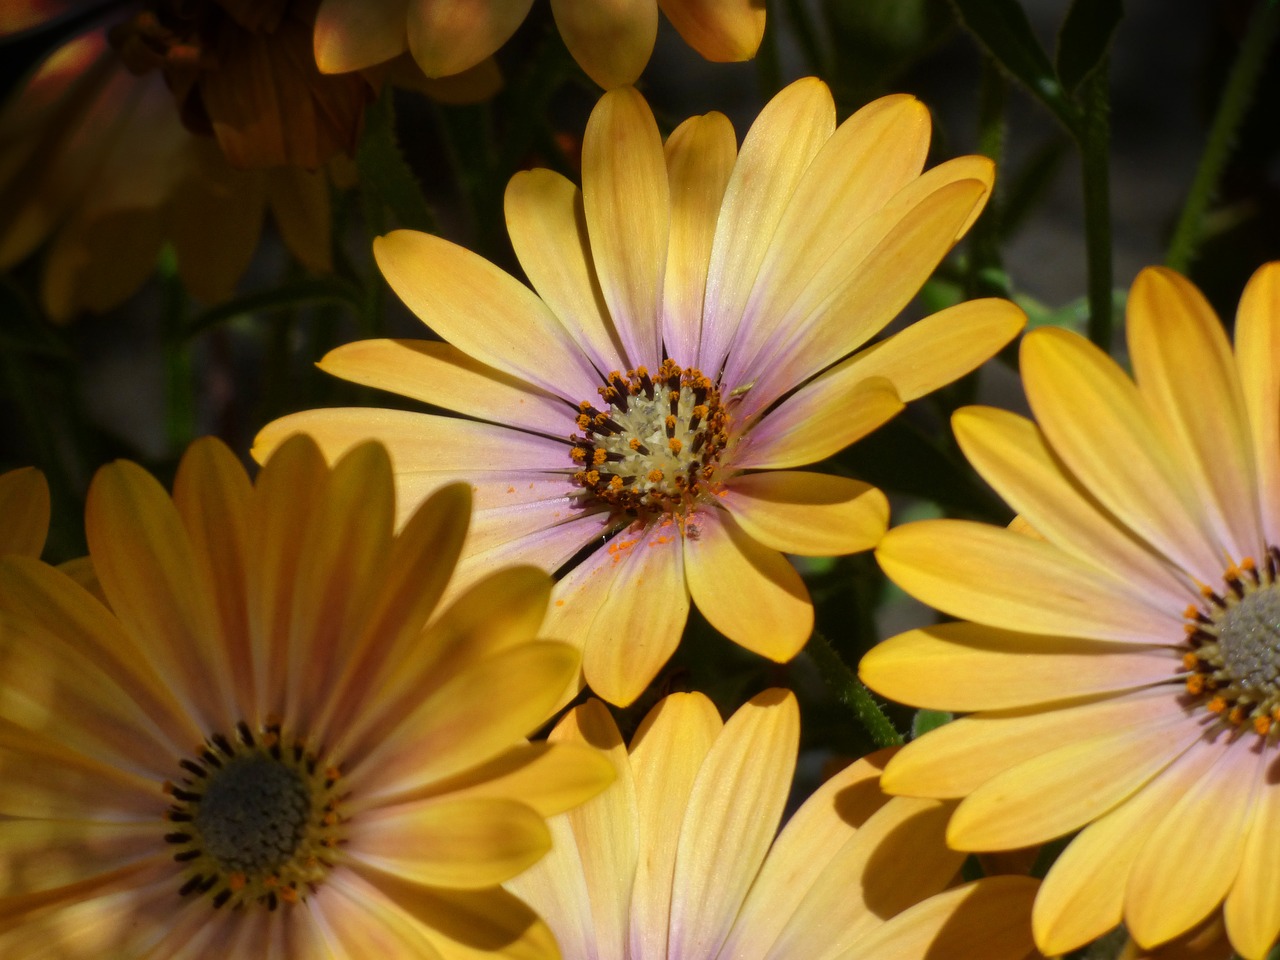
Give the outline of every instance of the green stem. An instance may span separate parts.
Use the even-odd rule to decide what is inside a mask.
[[[971,234],[965,282],[968,297],[993,296],[1009,296],[1010,291],[1004,277],[999,241],[1002,231],[1002,207],[993,196]],[[1007,78],[994,59],[987,55],[984,59],[979,101],[979,137],[978,152],[992,160],[999,169],[1003,169],[1006,126],[1005,115],[1009,85]]]
[[[1110,213],[1109,158],[1110,141],[1108,60],[1104,58],[1080,88],[1083,110],[1076,128],[1076,138],[1081,151],[1088,275],[1089,339],[1104,350],[1110,351],[1112,335],[1112,294],[1113,278]]]
[[[843,705],[850,709],[878,747],[898,746],[904,742],[902,735],[898,732],[866,686],[858,678],[851,668],[841,659],[825,636],[815,630],[807,647],[807,651],[829,687]]]
[[[167,409],[166,414],[166,436],[172,453],[179,454],[194,437],[196,429],[195,394],[195,372],[190,341],[187,335],[187,303],[185,291],[176,270],[176,262],[171,250],[162,251],[160,268],[163,292],[163,338],[166,372]]]
[[[1207,143],[1174,231],[1165,262],[1168,267],[1184,273],[1194,259],[1203,236],[1205,214],[1217,190],[1224,167],[1230,157],[1236,133],[1250,106],[1258,80],[1267,62],[1267,55],[1280,29],[1280,5],[1273,2],[1258,2],[1244,34],[1241,47],[1229,75],[1210,129]]]

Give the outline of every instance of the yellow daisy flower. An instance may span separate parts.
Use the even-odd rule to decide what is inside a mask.
[[[955,434],[974,467],[1017,510],[1034,535],[954,520],[928,521],[891,531],[876,553],[884,569],[903,588],[946,613],[971,620],[911,631],[873,649],[861,665],[862,678],[877,691],[910,704],[976,713],[910,744],[887,768],[884,784],[892,793],[964,798],[948,829],[948,842],[962,850],[1015,849],[1079,831],[1050,871],[1037,899],[1034,922],[1038,944],[1048,954],[1066,953],[1124,920],[1139,945],[1149,949],[1184,933],[1221,906],[1234,950],[1249,960],[1265,958],[1280,933],[1280,751],[1280,329],[1280,263],[1258,270],[1243,293],[1234,349],[1203,296],[1184,277],[1157,267],[1140,273],[1129,297],[1127,332],[1134,381],[1098,348],[1062,329],[1039,329],[1024,338],[1021,355],[1023,383],[1036,421],[980,406],[956,413]]]
[[[564,960],[731,960],[869,958],[903,960],[1014,960],[1034,955],[1028,914],[1037,883],[1028,877],[1000,876],[961,886],[953,885],[964,856],[948,850],[941,840],[952,803],[887,797],[876,784],[888,753],[875,754],[846,768],[813,793],[775,838],[789,794],[798,745],[799,715],[793,695],[777,689],[761,693],[723,723],[714,706],[701,694],[675,694],[660,702],[640,725],[628,750],[607,710],[595,700],[567,714],[550,737],[555,742],[589,743],[608,751],[619,773],[613,786],[586,804],[549,821],[555,840],[552,853],[508,885],[544,916],[557,937]]]
[[[677,646],[692,600],[719,632],[778,662],[794,657],[811,633],[813,613],[806,587],[782,554],[833,555],[869,549],[885,531],[888,509],[881,491],[852,479],[790,469],[829,457],[894,416],[905,403],[975,368],[1013,337],[1025,321],[1020,309],[1001,299],[961,303],[855,354],[896,316],[980,211],[991,188],[992,164],[980,156],[960,157],[921,173],[931,132],[926,108],[910,96],[883,97],[838,126],[827,86],[812,77],[789,86],[768,104],[738,150],[728,119],[715,113],[687,120],[663,143],[647,103],[633,88],[611,91],[600,100],[585,131],[583,191],[549,169],[521,172],[507,186],[506,213],[512,244],[537,294],[482,258],[437,237],[401,230],[375,242],[375,255],[387,281],[413,311],[450,343],[376,340],[339,347],[320,363],[326,371],[465,414],[473,420],[398,411],[359,409],[310,411],[280,419],[259,434],[255,456],[267,453],[293,431],[310,432],[330,457],[372,436],[388,444],[406,506],[443,482],[462,479],[474,486],[478,510],[464,565],[470,574],[513,561],[557,571],[579,557],[557,586],[549,632],[584,644],[585,682],[611,703],[628,704],[646,687]]]
[[[215,440],[193,444],[180,465],[172,498],[141,468],[123,461],[101,469],[90,488],[85,523],[94,567],[109,608],[62,573],[31,558],[0,559],[0,608],[6,669],[0,688],[0,956],[68,960],[108,957],[245,958],[557,957],[549,933],[526,906],[497,886],[537,860],[551,845],[544,818],[591,797],[613,778],[608,760],[580,745],[526,744],[519,738],[543,723],[578,664],[574,649],[535,639],[550,588],[545,575],[528,568],[507,569],[474,587],[425,626],[452,572],[470,512],[466,488],[452,485],[436,494],[393,536],[393,483],[385,450],[366,444],[329,469],[309,439],[285,444],[252,484],[232,453]]]
[[[28,467],[13,470],[0,474],[0,556],[11,553],[32,557],[39,557],[44,548],[50,520],[51,509],[49,488],[43,474],[34,468]]]
[[[463,72],[491,56],[517,29],[529,13],[534,0],[321,0],[315,28],[315,58],[322,71],[336,73],[364,69],[409,51],[428,77],[440,77]],[[567,46],[583,70],[604,88],[633,84],[646,65],[655,45],[660,7],[688,44],[711,61],[740,61],[753,57],[761,42],[765,21],[764,4],[754,0],[551,0],[552,13]]]

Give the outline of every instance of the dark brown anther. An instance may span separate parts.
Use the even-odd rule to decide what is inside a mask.
[[[696,454],[700,451],[706,441],[707,435],[704,431],[695,435],[691,445],[691,451]]]
[[[253,748],[255,741],[250,729],[245,721],[240,721],[237,725],[237,732],[242,743],[246,746]],[[230,755],[230,749],[225,751]],[[217,743],[216,737],[214,742]],[[221,750],[221,744],[219,746]]]
[[[164,840],[169,843],[180,844],[184,844],[189,842],[193,839],[189,833],[170,833],[164,835]]]
[[[219,909],[225,905],[230,899],[233,893],[228,889],[223,889],[213,897],[212,904],[215,909]]]
[[[198,777],[203,778],[207,776],[207,772],[203,766],[189,759],[184,758],[180,762],[180,766]]]
[[[179,889],[179,895],[184,897],[187,896],[196,890],[205,879],[200,875],[196,875],[187,880]]]
[[[192,849],[179,852],[173,855],[173,859],[178,862],[187,862],[195,859],[201,856],[201,852],[196,849]]]
[[[640,385],[647,399],[651,401],[654,399],[654,384],[646,369],[642,367],[638,369]]]

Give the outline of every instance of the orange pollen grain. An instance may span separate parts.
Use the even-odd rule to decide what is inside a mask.
[[[1182,662],[1184,667],[1189,670],[1195,669],[1197,667],[1199,660],[1198,656],[1192,652],[1188,652],[1183,655]]]
[[[678,454],[682,450],[683,444],[678,438],[673,438],[668,441],[668,446],[671,451]]]
[[[246,875],[241,872],[234,872],[227,876],[227,887],[233,892],[238,892],[244,888],[247,882]]]
[[[1201,674],[1194,674],[1186,679],[1186,685],[1187,692],[1192,695],[1198,695],[1203,692],[1205,685],[1205,677]]]
[[[1270,717],[1266,716],[1260,716],[1253,719],[1253,727],[1256,733],[1264,736],[1269,733],[1272,725],[1272,721]]]
[[[1206,708],[1209,712],[1216,713],[1223,713],[1227,708],[1227,704],[1225,699],[1220,696],[1216,696],[1208,703]]]

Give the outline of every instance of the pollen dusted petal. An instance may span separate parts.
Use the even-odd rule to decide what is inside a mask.
[[[314,34],[314,52],[318,68],[325,73],[344,73],[369,67],[391,59],[408,48],[408,0],[322,0],[316,15]]]
[[[968,622],[954,622],[908,631],[876,645],[861,659],[858,675],[881,695],[900,702],[937,709],[966,712],[1017,708],[1098,693],[1117,692],[1172,680],[1185,671],[1176,653],[1166,647],[1143,647],[1077,638],[1015,633]]]
[[[1168,694],[1165,700],[1151,704],[1150,714],[1132,727],[1114,730],[1049,750],[1005,770],[969,794],[956,810],[947,830],[947,845],[964,850],[1011,850],[1042,843],[1076,830],[1138,792],[1202,735],[1201,726]]]
[[[671,219],[662,304],[662,333],[665,349],[674,357],[696,357],[701,336],[704,298],[714,236],[723,199],[736,160],[737,146],[732,123],[722,114],[715,112],[686,120],[666,139],[665,150],[671,197]]]
[[[1236,329],[1236,358],[1257,466],[1263,538],[1270,544],[1280,543],[1280,445],[1275,440],[1280,434],[1280,367],[1274,359],[1280,355],[1280,264],[1262,265],[1249,281],[1240,300]]]
[[[587,74],[603,88],[610,89],[635,82],[648,62],[656,40],[658,21],[658,8],[655,0],[597,0],[591,3],[582,3],[577,0],[551,0],[551,8],[558,28],[572,56]]]
[[[631,87],[606,92],[592,112],[583,139],[583,197],[586,221],[601,290],[628,356],[636,363],[657,366],[662,358],[660,313],[670,217],[669,187],[661,137],[652,114],[643,97]],[[594,393],[580,392],[585,399]]]
[[[1022,341],[1020,359],[1025,391],[1037,420],[1052,449],[1081,484],[1126,525],[1200,581],[1211,584],[1220,578],[1224,559],[1216,552],[1203,514],[1165,441],[1159,434],[1137,389],[1116,363],[1083,338],[1064,330],[1043,328],[1029,333]]]
[[[1134,863],[1125,896],[1125,922],[1137,942],[1149,948],[1188,931],[1221,904],[1238,875],[1265,770],[1275,762],[1274,753],[1254,750],[1249,737],[1231,744],[1217,744],[1219,756],[1215,764],[1164,813],[1144,843]]]
[[[1147,605],[1121,582],[1075,560],[1051,545],[1008,530],[968,521],[930,520],[891,529],[877,549],[877,559],[890,578],[917,597],[953,616],[974,619],[1000,628],[1049,635],[1073,635],[1099,640],[1147,645],[1154,642],[1181,643],[1185,635],[1181,613]]]
[[[494,527],[493,545],[485,550],[467,553],[460,562],[455,578],[455,584],[461,586],[513,564],[532,564],[548,571],[558,570],[584,549],[608,533],[615,524],[607,512],[588,513],[559,523],[553,509],[550,525],[536,529],[515,539],[506,539],[501,530]],[[491,526],[485,517],[479,517],[485,524],[476,523],[477,543],[484,529]],[[579,645],[581,636],[561,634],[560,638]]]
[[[1139,388],[1175,446],[1178,461],[1195,487],[1195,501],[1201,505],[1224,554],[1230,558],[1261,557],[1265,552],[1257,506],[1256,471],[1241,388],[1230,343],[1220,321],[1202,295],[1188,280],[1165,268],[1145,268],[1134,281],[1129,299],[1125,327],[1130,355]]]
[[[834,475],[787,471],[771,471],[734,477],[727,483],[721,500],[747,534],[767,546],[785,553],[810,556],[835,556],[870,549],[878,543],[887,528],[889,513],[888,501],[878,489],[862,482]]]
[[[762,40],[766,16],[765,7],[756,0],[658,0],[659,6],[687,43],[709,60],[716,62],[742,61],[754,57]]]
[[[904,404],[889,381],[880,376],[841,385],[838,396],[833,394],[821,380],[803,387],[749,429],[738,449],[732,452],[732,463],[740,468],[779,469],[810,464],[826,458],[875,430],[904,409]]]
[[[682,823],[671,891],[670,955],[676,957],[717,957],[776,833],[791,780],[799,738],[799,711],[792,693],[775,689],[759,694],[736,711],[710,749],[695,782]],[[726,798],[751,798],[751,802],[726,802]]]
[[[726,191],[712,247],[711,263],[708,271],[702,337],[697,363],[701,369],[720,370],[731,348],[762,263],[778,225],[809,163],[835,131],[835,105],[828,87],[816,78],[804,78],[789,85],[768,102],[752,125],[743,142]]]
[[[439,77],[455,74],[474,66],[495,52],[515,31],[527,16],[533,0],[407,0],[408,22],[408,46],[427,77]]]
[[[602,375],[614,369],[626,369],[644,361],[627,357],[599,286],[589,239],[581,191],[570,180],[553,171],[542,168],[517,172],[508,183],[504,202],[507,227],[514,250],[533,287]]]
[[[629,926],[629,957],[660,957],[666,954],[672,900],[671,893],[681,824],[698,774],[724,724],[714,705],[701,694],[675,693],[667,696],[645,716],[632,738],[630,765],[635,785],[638,845],[646,854],[638,859],[630,903]]]
[[[1046,539],[1075,559],[1091,565],[1102,571],[1122,571],[1145,595],[1174,611],[1202,599],[1186,576],[1145,543],[1089,494],[1056,458],[1039,428],[1031,421],[1010,412],[988,407],[965,407],[952,414],[953,429],[962,451],[981,476]]]
[[[1280,787],[1273,780],[1265,763],[1259,770],[1257,806],[1252,816],[1238,874],[1226,899],[1224,913],[1226,926],[1235,949],[1243,956],[1252,960],[1266,956],[1280,934],[1280,861],[1274,854],[1280,847]]]
[[[6,519],[0,531],[0,555],[12,553],[38,558],[43,549],[50,520],[50,497],[48,485],[42,473],[30,466],[0,474],[0,516]]]
[[[1218,755],[1206,740],[1192,746],[1134,796],[1090,824],[1075,837],[1051,867],[1037,897],[1033,913],[1033,926],[1040,949],[1049,957],[1069,953],[1121,923],[1125,892],[1134,860],[1157,823],[1183,794],[1198,782]]]
[[[814,613],[808,591],[794,567],[780,553],[755,541],[723,510],[706,510],[692,516],[685,531],[684,550],[686,582],[695,604],[711,624],[732,641],[778,662],[787,662],[801,650],[812,632]]]
[[[419,319],[446,340],[479,361],[577,403],[575,398],[592,396],[600,378],[553,312],[531,290],[485,259],[441,238],[409,230],[397,230],[374,241],[375,260],[390,286]]]

